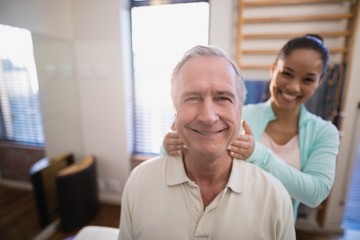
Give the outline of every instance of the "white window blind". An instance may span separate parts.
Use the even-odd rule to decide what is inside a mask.
[[[4,25],[0,25],[0,140],[26,144],[44,146],[44,137],[40,109],[38,91],[38,85],[33,50],[31,34],[29,30],[17,28]]]
[[[208,45],[209,13],[209,5],[207,1],[176,1],[176,4],[149,5],[151,1],[132,1],[131,16],[132,40],[133,74],[133,92],[134,96],[133,101],[133,154],[150,155],[154,155],[158,154],[165,134],[170,128],[173,121],[174,114],[172,108],[172,103],[170,97],[170,76],[173,68],[185,51],[198,44]]]

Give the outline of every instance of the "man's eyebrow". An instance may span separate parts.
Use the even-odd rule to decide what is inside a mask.
[[[226,90],[222,90],[220,91],[216,91],[214,95],[217,96],[226,96],[231,98],[236,99],[236,93],[235,93],[231,91]],[[181,94],[180,98],[185,98],[195,96],[202,96],[202,93],[197,91],[189,91],[187,92],[183,92],[185,93]]]
[[[190,92],[185,92],[180,96],[182,97],[186,97],[190,96],[201,95],[199,92],[195,91],[188,91]]]
[[[215,94],[219,95],[223,95],[228,96],[234,98],[237,96],[232,92],[230,91],[219,91]]]

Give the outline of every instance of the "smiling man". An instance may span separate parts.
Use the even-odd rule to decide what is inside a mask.
[[[175,129],[188,148],[181,157],[164,156],[146,161],[133,170],[125,186],[121,203],[120,240],[135,239],[161,240],[209,239],[295,239],[295,234],[290,196],[279,181],[258,167],[243,161],[233,159],[227,149],[239,133],[241,118],[241,110],[247,94],[238,67],[218,47],[196,46],[188,51],[174,69],[171,81],[171,91],[175,112]]]

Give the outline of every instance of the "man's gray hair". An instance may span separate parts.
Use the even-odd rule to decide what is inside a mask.
[[[185,53],[182,58],[177,64],[173,70],[171,78],[171,97],[173,102],[174,108],[175,106],[176,97],[177,91],[177,86],[176,82],[177,80],[178,74],[183,65],[189,60],[194,57],[205,56],[210,56],[223,58],[229,62],[234,70],[236,75],[236,84],[237,88],[236,90],[239,97],[239,101],[242,106],[245,103],[247,92],[240,70],[236,63],[229,58],[222,50],[214,46],[205,46],[199,45],[192,48]]]

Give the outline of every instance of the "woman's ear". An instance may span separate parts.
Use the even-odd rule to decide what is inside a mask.
[[[276,68],[276,64],[277,66],[276,62],[273,62],[270,67],[269,72],[270,79],[272,79],[273,74]]]

